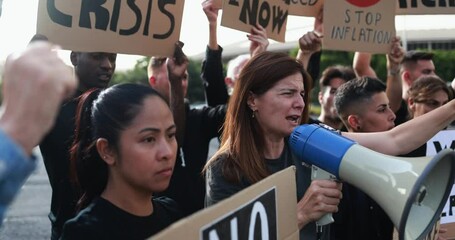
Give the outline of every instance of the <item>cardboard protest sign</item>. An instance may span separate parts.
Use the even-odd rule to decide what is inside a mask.
[[[58,44],[68,50],[94,52],[108,52],[154,56],[172,56],[174,49],[174,45],[179,39],[183,12],[184,0],[166,2],[149,0],[126,1],[116,0],[101,1],[87,0],[40,0],[38,8],[37,33],[47,36],[50,41]]]
[[[250,33],[252,27],[258,24],[265,28],[267,32],[267,36],[270,38],[280,42],[285,42],[285,36],[288,12],[289,5],[288,5],[286,0],[225,0],[223,7],[223,11],[221,25],[227,27],[245,32]]]
[[[301,16],[316,17],[321,9],[323,5],[324,0],[290,0],[289,13],[289,15]]]
[[[434,14],[455,14],[455,0],[437,0],[439,1],[431,0],[398,0],[398,3],[396,13],[398,15],[411,15]]]
[[[395,36],[395,15],[396,1],[384,0],[347,0],[345,1],[326,1],[324,5],[324,27],[323,48],[333,50],[356,51],[375,53],[387,53],[390,51],[392,38]]]
[[[223,0],[214,0],[214,7],[220,9],[222,8]]]
[[[434,156],[440,151],[444,149],[450,148],[451,149],[455,149],[455,130],[445,130],[441,131],[428,141],[426,146],[426,150],[427,156]],[[443,236],[449,239],[455,239],[455,184],[452,188],[449,198],[442,212],[441,217],[441,228],[447,229],[447,233],[443,234]]]
[[[299,239],[299,230],[297,225],[296,204],[297,204],[295,176],[295,167],[290,167],[282,171],[272,175],[227,199],[213,206],[196,213],[175,223],[149,239],[156,240],[179,239],[199,239],[203,240],[216,239],[257,239],[284,240]]]

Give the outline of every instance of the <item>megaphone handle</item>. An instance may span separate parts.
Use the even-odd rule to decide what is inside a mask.
[[[331,180],[336,179],[336,177],[328,172],[314,165],[312,165],[312,169],[311,178],[312,180],[317,179],[324,179]],[[334,220],[331,213],[327,213],[318,220],[316,222],[317,226],[323,226],[334,222]]]

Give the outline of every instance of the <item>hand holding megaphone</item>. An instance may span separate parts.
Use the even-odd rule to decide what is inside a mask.
[[[309,187],[302,198],[297,204],[297,211],[298,217],[305,220],[301,223],[304,225],[307,223],[316,221],[319,227],[333,222],[333,219],[330,214],[338,211],[338,205],[342,196],[341,190],[342,188],[342,184],[336,181],[324,179],[314,179],[311,183]]]

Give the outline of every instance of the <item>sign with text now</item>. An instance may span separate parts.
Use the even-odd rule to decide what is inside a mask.
[[[223,5],[223,11],[221,25],[227,27],[245,32],[250,33],[253,26],[260,25],[266,29],[268,38],[281,42],[285,42],[285,36],[288,13],[289,6],[288,1],[290,0],[224,0]]]

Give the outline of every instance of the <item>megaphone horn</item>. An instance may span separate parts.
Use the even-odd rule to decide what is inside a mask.
[[[309,125],[305,124],[294,129],[289,141],[292,150],[300,160],[319,167],[363,191],[379,204],[388,215],[399,232],[399,239],[420,239],[428,233],[438,219],[449,196],[455,176],[454,171],[455,152],[449,149],[442,150],[434,157],[424,157],[414,158],[396,157],[382,154],[361,146],[353,141],[324,128],[318,125]]]

